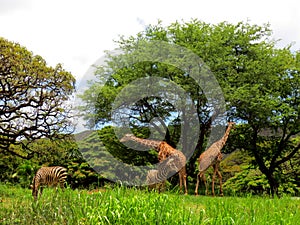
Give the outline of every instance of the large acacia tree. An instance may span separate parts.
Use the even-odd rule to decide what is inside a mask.
[[[30,143],[36,139],[45,138],[55,138],[62,134],[70,133],[72,127],[70,109],[67,105],[66,102],[74,91],[75,79],[70,73],[64,70],[60,64],[54,68],[47,65],[45,60],[41,56],[35,55],[17,43],[12,42],[0,37],[0,151],[4,153],[9,153],[17,155],[24,158],[31,158],[34,152],[30,147]],[[21,150],[13,146],[22,145]]]
[[[295,156],[299,150],[300,144],[294,137],[300,133],[300,94],[299,90],[300,80],[300,55],[291,51],[289,46],[280,49],[275,47],[276,43],[271,36],[272,32],[269,25],[258,26],[246,23],[230,24],[225,22],[215,25],[206,23],[196,20],[184,23],[176,22],[166,27],[159,24],[147,27],[145,31],[129,38],[122,37],[118,42],[121,49],[129,56],[135,53],[135,47],[139,42],[157,40],[164,41],[185,47],[197,54],[210,69],[218,81],[223,91],[226,103],[226,109],[228,118],[238,123],[236,147],[250,152],[255,158],[255,162],[259,168],[267,177],[272,195],[277,194],[280,181],[281,166]],[[205,150],[205,141],[213,125],[217,125],[218,110],[212,110],[204,93],[189,75],[187,67],[185,71],[157,62],[143,62],[135,64],[126,63],[120,67],[125,58],[112,56],[107,68],[100,67],[96,74],[100,83],[95,83],[83,94],[82,99],[87,103],[84,109],[86,113],[86,118],[97,124],[105,123],[110,120],[112,105],[117,94],[132,81],[141,77],[159,76],[172,81],[179,85],[189,94],[196,109],[200,123],[200,130],[197,142],[197,147],[188,168],[191,175],[195,170],[195,161],[201,152]],[[174,116],[174,108],[160,98],[151,97],[143,99],[133,106],[130,111],[132,122],[131,127],[135,128],[151,122],[153,118],[161,118],[161,123],[171,120],[169,115]],[[177,138],[181,121],[174,119],[166,137],[167,141],[172,144],[172,138]],[[154,49],[149,49],[149,54],[155,54]],[[104,77],[106,82],[105,84],[101,83]],[[263,134],[268,130],[268,135]]]

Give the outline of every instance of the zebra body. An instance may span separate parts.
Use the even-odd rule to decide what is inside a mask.
[[[173,156],[171,156],[164,161],[163,162],[161,165],[159,165],[158,169],[153,169],[148,171],[146,179],[146,182],[150,189],[157,188],[159,191],[160,193],[161,188],[164,186],[165,182],[170,175],[173,175],[181,169],[178,165],[179,158],[175,155]]]
[[[55,166],[51,167],[43,167],[39,169],[36,173],[35,177],[33,178],[32,193],[33,196],[36,201],[38,194],[40,188],[40,196],[41,194],[42,196],[43,186],[51,186],[56,187],[59,185],[62,189],[64,186],[64,184],[67,177],[67,169],[63,167],[59,166]]]

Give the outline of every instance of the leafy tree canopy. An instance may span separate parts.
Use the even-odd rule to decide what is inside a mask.
[[[71,128],[71,120],[70,110],[66,103],[70,96],[74,92],[75,79],[70,73],[64,70],[59,63],[55,68],[47,66],[46,62],[41,56],[35,55],[24,47],[0,37],[0,151],[17,155],[24,158],[31,158],[34,152],[29,147],[31,142],[38,139],[46,137],[51,138],[57,137],[63,133],[69,133]],[[12,144],[21,144],[24,151],[16,151],[11,148]]]

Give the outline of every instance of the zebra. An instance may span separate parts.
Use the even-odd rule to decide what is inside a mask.
[[[52,186],[57,187],[58,183],[61,188],[64,188],[65,181],[67,177],[67,169],[63,167],[59,166],[54,166],[52,167],[41,167],[36,173],[33,179],[32,183],[34,183],[30,186],[32,189],[32,194],[35,200],[37,200],[38,193],[40,187],[40,196],[42,195],[43,187],[44,186]]]
[[[179,171],[182,167],[184,165],[180,165],[178,164],[180,161],[179,156],[175,155],[172,155],[162,162],[158,167],[158,169],[153,169],[148,171],[146,179],[146,182],[150,190],[151,189],[157,188],[160,193],[161,188],[165,186],[165,181],[168,177],[169,176],[174,174]]]

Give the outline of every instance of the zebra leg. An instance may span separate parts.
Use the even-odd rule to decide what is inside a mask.
[[[64,190],[64,186],[65,188],[64,183],[63,181],[61,184],[60,182],[60,187],[63,192]]]
[[[40,197],[42,194],[43,190],[43,186],[41,186],[40,189]]]
[[[159,194],[160,192],[161,194],[162,185],[163,187],[163,182],[161,183],[157,183],[156,186]]]
[[[159,185],[159,191],[158,189],[159,193],[160,193],[165,191],[166,187],[166,180],[163,181],[157,184]]]
[[[34,198],[34,200],[37,200],[38,192],[38,188],[34,187],[32,189],[32,194]]]

